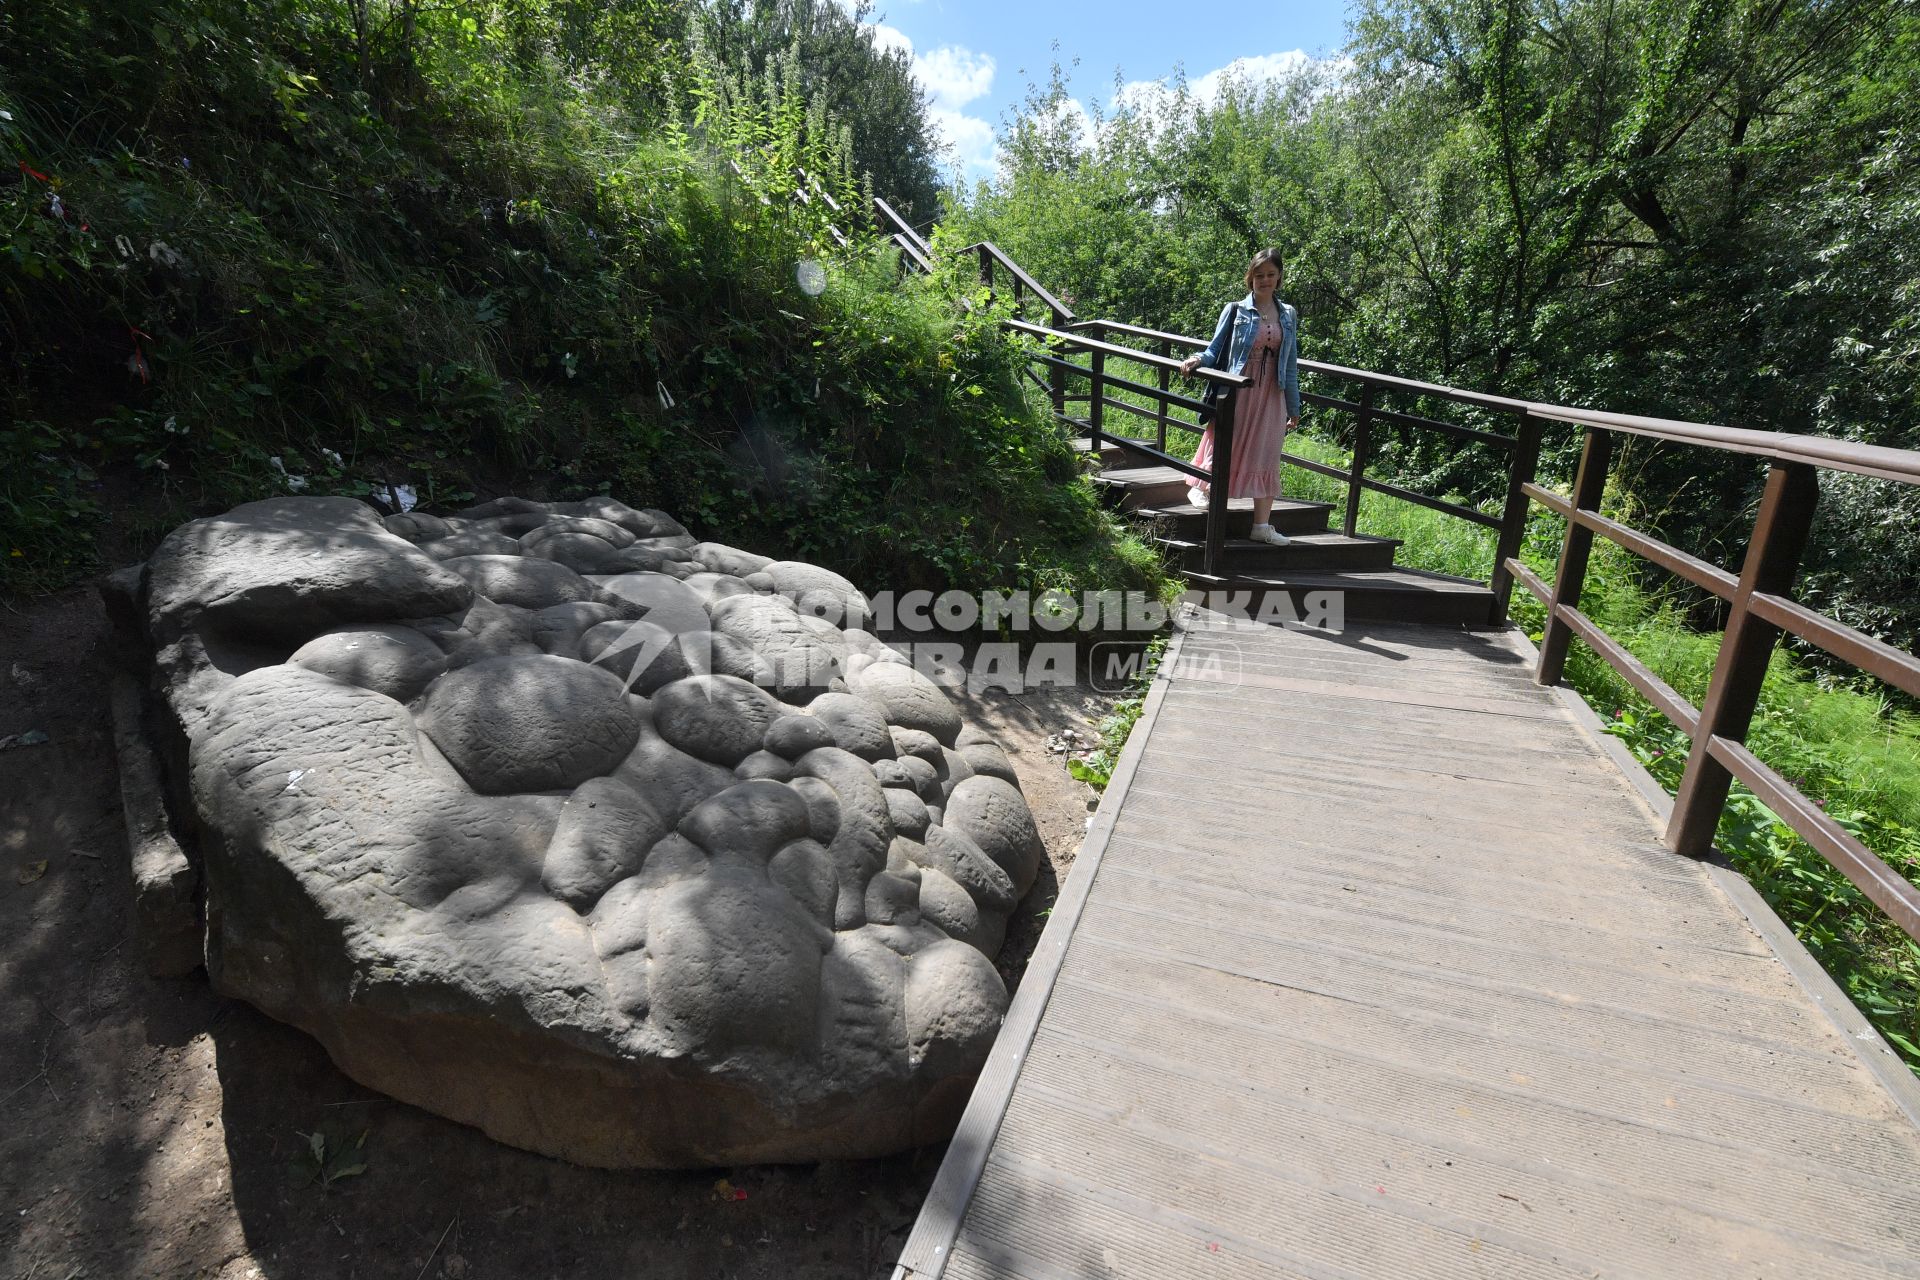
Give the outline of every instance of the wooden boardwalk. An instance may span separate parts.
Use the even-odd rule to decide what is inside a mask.
[[[1739,876],[1667,853],[1655,839],[1663,798],[1571,696],[1532,684],[1523,640],[1451,630],[1380,626],[1360,635],[1196,628],[1177,637],[896,1272],[900,1280],[1181,1280],[1186,1277],[1920,1277],[1920,1105],[1913,1079]]]

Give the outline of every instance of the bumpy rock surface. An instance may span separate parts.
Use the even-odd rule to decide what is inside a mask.
[[[177,529],[147,564],[144,597],[158,684],[186,739],[206,873],[209,971],[216,986],[316,1035],[346,1072],[370,1086],[534,1150],[597,1166],[689,1166],[876,1156],[942,1137],[951,1129],[1005,1011],[1007,996],[991,960],[1042,856],[1033,820],[998,746],[962,722],[941,689],[863,631],[870,602],[838,574],[695,539],[670,516],[602,498],[553,505],[504,498],[444,519],[415,512],[386,518],[351,500],[289,498],[254,504]]]

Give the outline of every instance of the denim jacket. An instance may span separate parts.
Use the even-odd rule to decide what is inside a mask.
[[[1212,340],[1201,355],[1201,365],[1233,374],[1243,374],[1260,322],[1253,296],[1250,292],[1244,299],[1227,305],[1220,315]],[[1282,334],[1275,373],[1284,391],[1288,418],[1298,419],[1301,405],[1298,376],[1298,315],[1294,307],[1276,300]]]

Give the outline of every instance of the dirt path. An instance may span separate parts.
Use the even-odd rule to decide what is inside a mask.
[[[39,729],[48,742],[0,751],[0,1198],[0,1276],[8,1280],[204,1277],[238,1280],[649,1278],[668,1280],[847,1280],[886,1275],[940,1160],[939,1147],[884,1161],[671,1174],[586,1170],[501,1146],[473,1130],[370,1093],[337,1072],[314,1040],[210,991],[202,978],[151,980],[135,965],[127,938],[130,891],[109,720],[105,615],[89,592],[72,592],[19,613],[0,611],[0,738]],[[962,697],[963,711],[1007,747],[1044,835],[1051,860],[1014,920],[1000,967],[1017,979],[1084,829],[1087,792],[1044,747],[1047,736],[1069,726],[1085,731],[1103,708],[1076,689]],[[292,1165],[312,1131],[346,1143],[364,1132],[366,1171],[325,1191],[296,1185]],[[746,1198],[721,1198],[719,1178]]]

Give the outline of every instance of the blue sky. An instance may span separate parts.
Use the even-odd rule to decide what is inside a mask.
[[[993,138],[1004,112],[1024,99],[1029,82],[1043,84],[1054,59],[1070,70],[1070,90],[1081,104],[1113,99],[1116,70],[1129,82],[1162,80],[1181,66],[1202,96],[1231,64],[1249,78],[1269,74],[1302,58],[1335,55],[1346,40],[1347,0],[1280,0],[1276,3],[1224,4],[1135,0],[883,0],[867,18],[879,43],[907,48],[914,57],[916,74],[932,98],[935,119],[970,181],[992,172]]]

